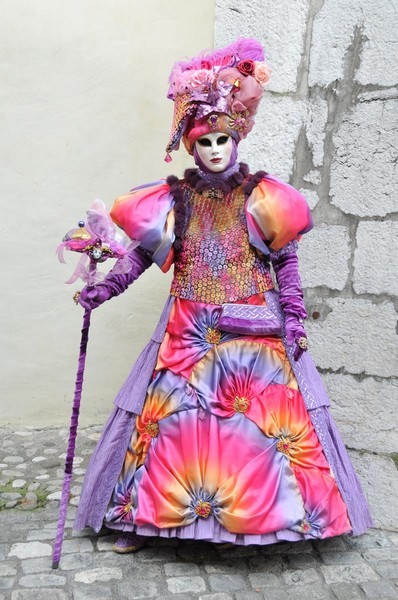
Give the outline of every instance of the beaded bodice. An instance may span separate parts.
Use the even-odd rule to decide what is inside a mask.
[[[190,217],[181,242],[181,249],[176,258],[175,263],[174,277],[171,288],[172,295],[200,302],[220,304],[246,298],[253,294],[273,289],[273,284],[268,265],[257,253],[249,241],[244,209],[245,195],[241,185],[225,193],[215,189],[209,189],[200,193],[184,180],[180,185]]]

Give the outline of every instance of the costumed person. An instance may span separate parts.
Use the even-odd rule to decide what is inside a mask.
[[[361,535],[372,523],[365,497],[329,411],[329,399],[307,349],[307,338],[304,326],[306,315],[298,268],[297,247],[301,236],[313,227],[305,198],[296,189],[263,171],[251,174],[247,166],[237,162],[238,143],[250,133],[269,73],[261,45],[253,39],[241,39],[224,49],[205,52],[190,60],[176,63],[171,71],[169,95],[176,105],[166,161],[182,141],[198,167],[186,170],[183,179],[171,175],[167,180],[142,186],[117,199],[110,216],[138,246],[129,253],[130,271],[124,274],[110,272],[102,283],[83,289],[78,302],[90,309],[121,293],[154,262],[164,271],[175,266],[170,294],[156,330],[115,399],[115,407],[105,427],[86,473],[75,523],[76,529],[107,527],[122,532],[113,549],[119,553],[138,550],[151,535],[246,545],[318,539],[344,534]],[[274,288],[271,266],[274,271],[278,290]]]

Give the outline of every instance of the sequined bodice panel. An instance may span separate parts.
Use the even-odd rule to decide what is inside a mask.
[[[182,240],[182,248],[176,257],[174,275],[171,290],[172,295],[196,301],[217,304],[239,300],[273,288],[272,280],[266,263],[257,253],[249,241],[244,210],[245,196],[241,185],[225,195],[218,191],[210,190],[199,194],[186,184],[182,184],[185,202],[189,204],[190,219]]]

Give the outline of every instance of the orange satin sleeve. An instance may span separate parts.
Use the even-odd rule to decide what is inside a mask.
[[[304,197],[295,188],[273,176],[267,175],[253,190],[247,201],[246,210],[250,241],[255,246],[266,253],[270,250],[277,251],[291,241],[300,239],[302,234],[312,230],[313,223],[309,207]]]

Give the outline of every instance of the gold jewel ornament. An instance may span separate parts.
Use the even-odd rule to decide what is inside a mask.
[[[199,500],[197,504],[194,508],[195,513],[200,517],[205,518],[205,519],[209,517],[212,508],[210,503],[208,502]]]
[[[233,409],[237,412],[241,413],[245,413],[248,409],[250,405],[250,401],[248,398],[244,397],[235,396],[233,404]]]
[[[153,421],[148,421],[148,422],[145,427],[145,430],[147,434],[151,437],[157,437],[157,436],[159,432],[159,426],[157,422]]]
[[[79,303],[79,298],[81,293],[80,291],[76,291],[74,295],[73,296],[73,300],[76,305],[80,304]]]
[[[214,344],[216,345],[220,343],[221,339],[221,331],[211,327],[207,327],[207,332],[205,337],[206,341],[210,344]]]
[[[301,349],[306,350],[308,349],[308,342],[306,337],[303,336],[298,339],[298,344]]]
[[[285,436],[281,435],[276,445],[277,450],[287,456],[289,456],[291,448],[291,440],[287,437],[283,437]]]

